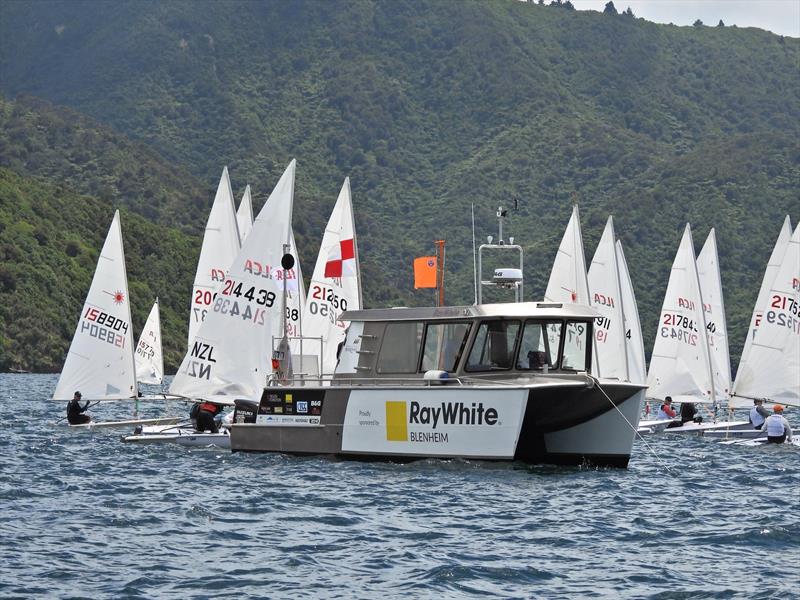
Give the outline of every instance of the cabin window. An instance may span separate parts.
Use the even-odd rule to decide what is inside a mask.
[[[377,363],[377,373],[416,373],[419,362],[419,354],[423,329],[423,322],[408,321],[408,322],[387,323]]]
[[[483,371],[504,370],[512,368],[517,336],[520,328],[519,321],[499,321],[484,321],[480,325],[470,352],[466,367],[466,371]]]
[[[517,364],[517,370],[533,370],[542,371],[546,365],[548,369],[557,369],[559,347],[561,339],[563,325],[561,321],[542,322],[538,321],[527,321],[525,326],[521,341]]]
[[[428,324],[426,330],[422,366],[421,371],[436,370],[455,371],[464,349],[467,340],[470,323],[440,323],[438,324]]]
[[[588,340],[589,328],[587,322],[577,321],[568,321],[565,327],[564,340],[564,347],[562,361],[562,368],[566,370],[579,371],[587,371]]]

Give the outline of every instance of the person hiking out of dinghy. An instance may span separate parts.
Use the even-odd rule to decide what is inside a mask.
[[[680,417],[681,425],[690,422],[702,423],[703,417],[697,414],[697,409],[694,402],[682,402],[680,409]]]
[[[750,411],[749,416],[749,420],[754,429],[760,429],[763,425],[765,421],[770,415],[769,411],[763,406],[763,399],[754,399],[754,406]]]
[[[209,401],[205,401],[200,403],[196,418],[196,428],[199,432],[208,431],[212,433],[218,433],[219,431],[217,424],[215,420],[215,416],[224,410],[222,406]]]
[[[660,407],[657,417],[658,420],[676,419],[677,413],[673,407],[672,409],[672,399],[670,396],[666,396],[663,403]],[[680,427],[683,423],[679,420],[673,420],[669,425],[668,423],[667,428]]]
[[[89,423],[92,418],[88,415],[82,414],[88,409],[90,402],[87,400],[86,404],[81,408],[80,402],[82,397],[81,391],[75,391],[73,398],[67,405],[67,419],[70,425],[75,425]]]
[[[780,444],[786,441],[792,442],[792,430],[788,422],[782,414],[784,409],[783,405],[777,404],[773,408],[773,414],[766,419],[761,429],[766,430],[768,443],[776,443]]]

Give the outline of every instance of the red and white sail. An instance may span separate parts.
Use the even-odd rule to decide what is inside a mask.
[[[731,389],[731,370],[726,320],[718,254],[714,229],[712,228],[702,249],[697,258],[697,265],[706,323],[706,331],[714,380],[714,387],[717,401],[727,402]]]
[[[53,395],[53,400],[70,400],[75,391],[80,391],[86,400],[124,399],[135,397],[138,392],[136,384],[129,294],[119,213],[116,212],[99,256],[97,266],[60,377]]]
[[[222,174],[206,226],[191,297],[191,303],[188,339],[190,349],[201,324],[207,316],[214,301],[214,296],[228,269],[240,249],[240,243],[234,199],[227,167],[225,167]]]
[[[661,400],[670,395],[675,402],[699,402],[710,403],[714,401],[714,387],[700,286],[690,226],[687,224],[672,266],[668,285],[661,312],[648,374],[648,397]]]
[[[222,402],[240,398],[259,399],[271,370],[273,323],[282,320],[283,303],[282,299],[284,275],[280,265],[285,245],[290,244],[292,209],[296,161],[292,160],[254,222],[252,231],[233,261],[201,326],[170,387],[170,393],[186,397],[210,399]],[[287,284],[298,275],[291,274]]]
[[[135,354],[136,379],[140,383],[159,385],[163,382],[163,357],[161,335],[159,305],[157,297],[143,329],[136,347]]]
[[[339,315],[346,310],[357,310],[362,308],[361,283],[349,178],[346,178],[325,229],[310,285],[310,294],[306,301],[303,313],[303,356],[318,360],[323,374],[331,374],[336,370],[338,345],[343,342],[349,322],[339,320]]]

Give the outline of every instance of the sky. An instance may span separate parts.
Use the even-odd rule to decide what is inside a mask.
[[[658,23],[673,23],[677,25],[691,25],[699,18],[705,25],[716,26],[721,19],[727,27],[734,24],[738,27],[755,27],[768,30],[778,34],[793,37],[800,37],[800,0],[614,0],[615,9],[622,11],[630,7],[636,16]],[[577,10],[603,10],[608,0],[571,0]]]

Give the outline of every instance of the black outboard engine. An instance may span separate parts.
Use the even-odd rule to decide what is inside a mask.
[[[243,399],[234,399],[235,407],[233,419],[233,423],[256,423],[256,417],[258,413],[259,403]]]

